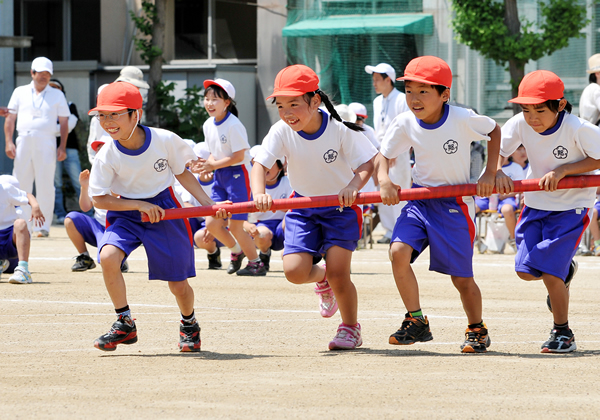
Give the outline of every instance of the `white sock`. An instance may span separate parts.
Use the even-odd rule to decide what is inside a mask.
[[[230,249],[231,253],[240,254],[238,253],[242,252],[240,245],[236,242],[235,246],[231,248]]]

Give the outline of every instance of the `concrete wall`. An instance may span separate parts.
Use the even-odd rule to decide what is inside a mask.
[[[14,52],[12,48],[0,48],[0,105],[7,106],[15,86],[14,77]],[[13,0],[0,1],[0,36],[14,36],[13,16],[14,16]],[[0,118],[0,126],[2,126],[0,133],[0,174],[12,173],[13,161],[7,157],[4,151],[4,118]]]

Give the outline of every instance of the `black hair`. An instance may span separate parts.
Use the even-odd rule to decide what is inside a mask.
[[[326,94],[319,89],[314,92],[305,93],[304,97],[310,105],[310,101],[315,94],[318,94],[320,97],[322,102],[325,106],[328,111],[333,118],[347,126],[350,130],[362,132],[366,130],[355,123],[344,121],[342,119],[337,112]]]
[[[378,73],[376,74],[380,74],[383,80],[388,79],[388,77],[391,82],[392,87],[396,86],[395,85],[395,81],[389,77],[387,73]]]
[[[63,84],[57,79],[53,79],[55,78],[51,79],[50,79],[49,83],[53,83],[59,85],[63,93],[66,97],[66,91]]]
[[[592,73],[590,74],[589,75],[589,79],[588,77],[589,83],[599,83],[597,82],[597,78],[595,74],[596,73]]]
[[[433,88],[438,92],[440,96],[448,89],[448,87],[441,85],[431,85],[432,87]]]
[[[284,167],[282,162],[278,159],[277,158],[276,163],[280,171],[277,178],[277,181],[281,180],[285,175]]]
[[[549,100],[535,107],[537,108],[541,107],[544,105],[551,111],[557,114],[559,110],[560,100]],[[572,111],[572,106],[567,100],[567,103],[564,109],[566,112],[571,113]]]
[[[230,100],[230,104],[227,109],[230,112],[238,118],[238,112],[235,101],[232,99],[224,89],[217,85],[211,85],[205,89],[205,97],[208,92],[212,91],[216,96],[225,100]]]

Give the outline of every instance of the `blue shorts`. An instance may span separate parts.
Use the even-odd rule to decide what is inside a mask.
[[[514,212],[518,209],[518,205],[515,197],[509,197],[505,199],[500,201],[499,200],[497,211],[500,213],[503,206],[507,204],[511,206],[512,206]]]
[[[512,206],[514,211],[518,210],[518,206],[515,197],[509,197],[505,199],[500,201],[499,202],[496,210],[499,214],[503,205],[508,204]],[[475,203],[480,210],[480,211],[484,211],[489,209],[489,197],[475,197]]]
[[[212,199],[217,202],[220,202],[228,200],[234,203],[252,201],[249,175],[245,165],[238,165],[218,169],[214,171],[214,180],[212,192]],[[248,216],[246,213],[241,214],[233,214],[231,220],[247,220]]]
[[[489,209],[489,197],[475,197],[475,202],[476,206],[481,210],[479,211],[484,211]]]
[[[11,226],[0,231],[0,259],[11,259],[18,258],[17,250],[13,241],[13,236],[14,226]]]
[[[340,211],[340,207],[336,206],[316,208],[296,209],[287,212],[285,218],[285,246],[283,255],[298,253],[308,253],[314,256],[319,257],[331,247],[336,246],[353,251],[355,250],[362,231],[362,211],[358,206],[354,205],[350,207],[345,207]],[[295,194],[296,198],[300,196]]]
[[[594,208],[598,213],[600,216],[600,201],[598,201],[594,204]]]
[[[103,236],[106,229],[95,219],[85,214],[77,212],[69,212],[66,217],[67,218],[71,219],[76,229],[82,236],[85,242],[92,246],[97,247]]]
[[[412,263],[430,245],[430,263],[429,270],[460,277],[473,277],[472,261],[475,232],[475,218],[474,200],[467,197],[465,202],[463,197],[434,199],[408,201],[397,220],[393,232],[391,242],[400,242],[405,243],[413,248]]]
[[[570,263],[575,255],[582,236],[590,222],[590,209],[582,208],[565,211],[547,211],[524,207],[522,211],[516,227],[515,236],[517,247],[517,253],[515,257],[515,271],[527,273],[539,278],[544,272],[564,280],[568,274]]]
[[[98,259],[100,263],[100,250],[106,245],[112,245],[122,250],[127,256],[133,251],[143,244],[147,255],[150,280],[181,281],[191,277],[195,277],[193,242],[190,225],[187,219],[163,220],[157,223],[141,222],[141,215],[139,211],[117,211],[109,210],[107,214],[107,222],[108,226],[98,246]],[[160,206],[164,209],[179,208],[180,206],[171,187],[159,193],[156,197],[141,200]]]
[[[270,249],[277,251],[284,248],[284,238],[283,219],[269,219],[271,220],[259,221],[257,222],[257,226],[265,226],[273,233],[272,242]]]

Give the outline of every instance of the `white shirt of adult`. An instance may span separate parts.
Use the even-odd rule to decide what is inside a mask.
[[[216,122],[214,117],[209,118],[203,125],[203,129],[205,140],[210,152],[216,161],[232,156],[236,152],[240,150],[246,149],[244,160],[231,166],[248,165],[251,159],[249,152],[250,146],[248,140],[247,132],[244,126],[236,116],[228,112],[226,116],[223,120]]]
[[[508,120],[502,128],[502,137],[500,155],[509,156],[522,144],[526,147],[530,169],[527,173],[527,179],[537,179],[560,166],[566,164],[580,161],[589,156],[595,159],[600,159],[600,128],[563,110],[559,115],[558,120],[554,127],[542,133],[535,132],[526,122],[521,112]],[[524,192],[524,199],[525,205],[534,209],[550,211],[564,211],[579,208],[590,208],[594,203],[596,187],[588,188],[560,190],[552,192]]]
[[[108,195],[112,192],[123,197],[134,199],[152,198],[164,190],[173,186],[175,180],[174,175],[181,175],[186,168],[186,162],[198,159],[190,146],[174,133],[163,129],[140,126],[144,129],[146,137],[144,144],[140,149],[134,150],[127,149],[120,145],[118,141],[112,140],[104,145],[96,156],[90,177],[90,189],[93,196]]]
[[[382,94],[376,97],[373,101],[373,121],[374,127],[379,143],[382,141],[388,128],[395,117],[400,114],[409,110],[406,100],[406,95],[395,88],[393,88],[387,97]]]
[[[313,134],[307,134],[301,131],[297,133],[281,120],[274,124],[262,143],[263,148],[253,159],[267,168],[271,168],[275,163],[277,156],[286,156],[288,163],[288,176],[293,190],[302,196],[336,195],[351,182],[354,176],[353,171],[376,155],[377,151],[362,133],[351,130],[342,123],[330,118],[327,112],[320,110],[323,121],[319,130]]]
[[[591,83],[585,87],[580,98],[579,109],[579,113],[581,118],[593,124],[597,124],[600,119],[600,86],[596,83]]]

